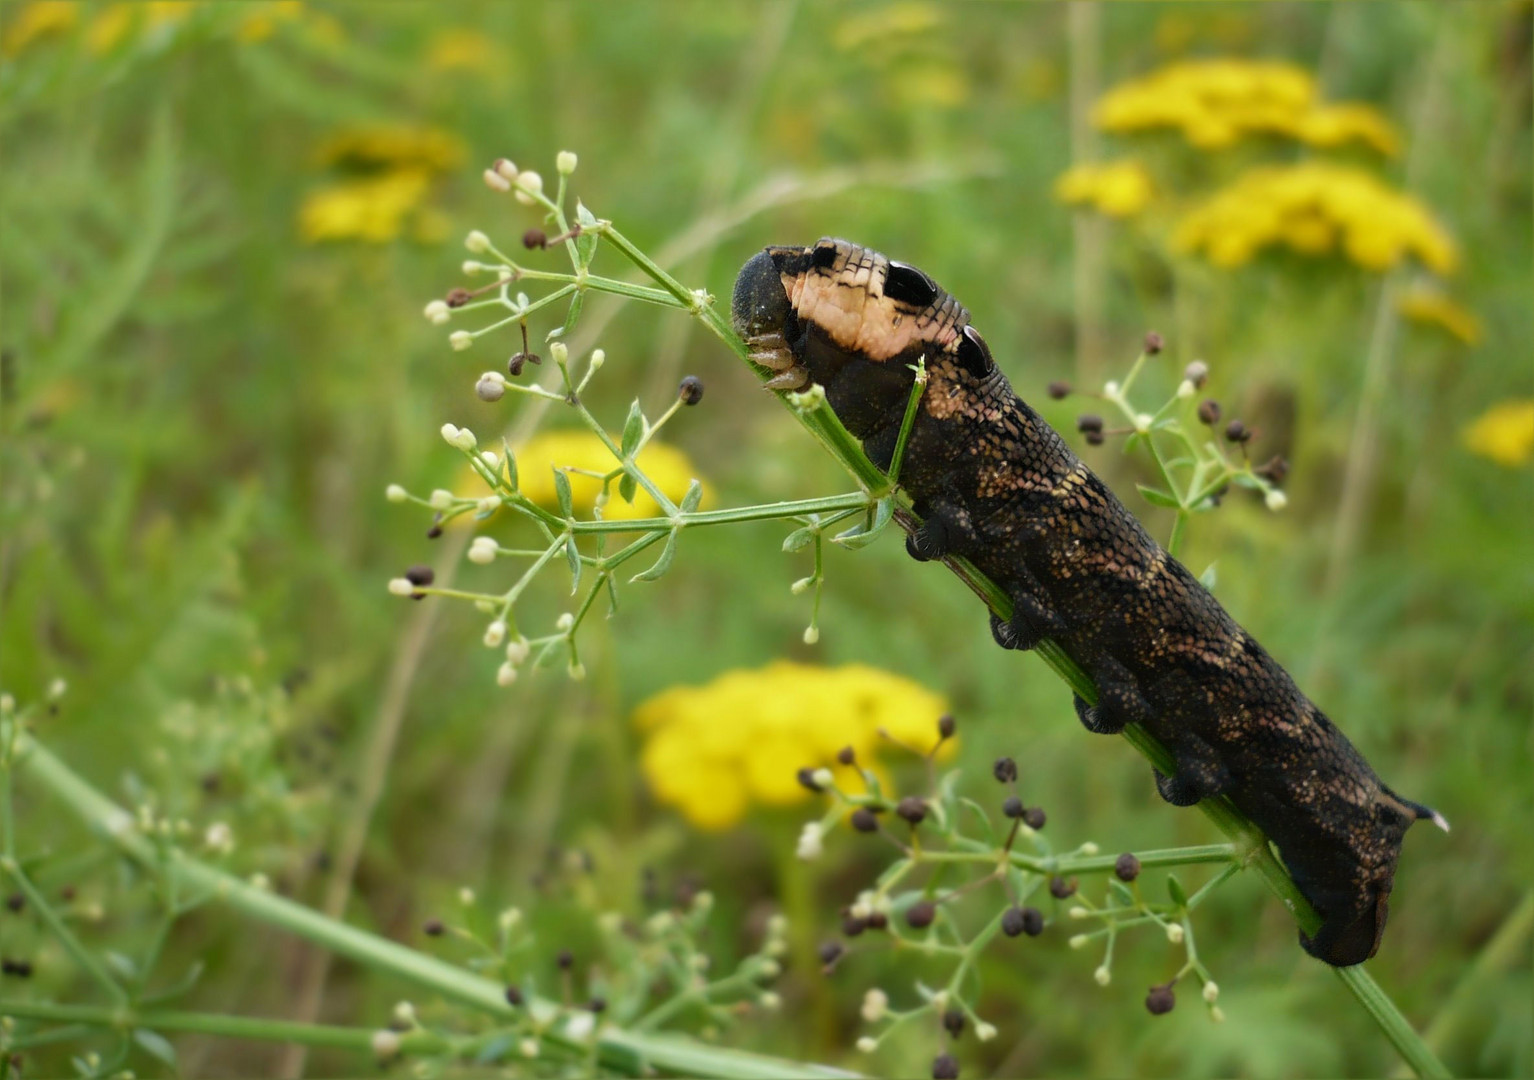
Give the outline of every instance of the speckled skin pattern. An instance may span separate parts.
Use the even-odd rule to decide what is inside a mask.
[[[1077,713],[1090,731],[1115,734],[1128,722],[1140,723],[1173,754],[1178,768],[1155,779],[1160,795],[1177,806],[1223,795],[1264,830],[1324,922],[1313,938],[1300,935],[1306,951],[1335,966],[1359,964],[1378,950],[1400,845],[1408,825],[1432,812],[1391,793],[1353,746],[1184,566],[1167,553],[1044,421],[1015,395],[961,306],[919,271],[844,241],[826,239],[811,247],[771,247],[749,260],[736,281],[733,321],[776,388],[800,389],[820,383],[833,410],[881,469],[891,461],[920,356],[930,374],[902,464],[901,480],[924,524],[907,545],[921,561],[954,553],[968,558],[1012,598],[1016,614],[1007,624],[993,616],[993,633],[1005,648],[1029,648],[1049,636],[1094,679],[1099,699],[1093,707],[1076,698]]]

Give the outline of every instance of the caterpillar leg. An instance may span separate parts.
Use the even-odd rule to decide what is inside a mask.
[[[1177,768],[1170,776],[1153,769],[1157,790],[1163,799],[1174,806],[1191,806],[1204,799],[1220,796],[1229,787],[1231,780],[1228,770],[1202,741],[1189,739],[1194,745],[1179,747],[1176,754]]]
[[[1098,691],[1098,703],[1090,705],[1078,695],[1073,699],[1078,717],[1089,731],[1099,734],[1118,734],[1126,724],[1144,722],[1149,716],[1150,710],[1133,675],[1118,661],[1106,658],[1093,673]]]

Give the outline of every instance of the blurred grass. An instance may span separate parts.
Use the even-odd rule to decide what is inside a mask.
[[[383,590],[385,578],[435,554],[421,519],[383,501],[385,483],[442,487],[457,465],[434,431],[446,419],[490,432],[513,416],[467,392],[495,352],[451,353],[419,308],[457,280],[458,237],[476,225],[511,242],[529,222],[477,183],[477,165],[503,154],[549,175],[555,150],[580,151],[575,191],[647,249],[662,248],[711,212],[725,222],[675,269],[727,297],[735,267],[760,244],[843,234],[918,264],[967,303],[1017,389],[1064,429],[1080,405],[1043,400],[1045,383],[1073,376],[1072,216],[1050,193],[1070,161],[1064,9],[906,5],[910,27],[878,7],[309,4],[257,39],[250,6],[197,5],[158,21],[145,8],[111,48],[97,52],[99,5],[0,60],[0,334],[3,338],[0,685],[28,698],[62,675],[71,691],[39,735],[105,786],[184,761],[159,724],[177,701],[212,702],[216,677],[291,688],[284,769],[343,821],[411,611]],[[1439,107],[1414,192],[1451,227],[1466,260],[1452,287],[1485,326],[1475,349],[1410,324],[1400,329],[1380,410],[1380,460],[1355,556],[1331,591],[1323,584],[1380,279],[1342,265],[1279,259],[1254,268],[1170,274],[1129,231],[1111,230],[1095,299],[1109,353],[1128,361],[1147,327],[1167,332],[1166,388],[1185,360],[1208,358],[1227,414],[1257,419],[1296,464],[1282,517],[1236,499],[1192,529],[1192,569],[1219,558],[1219,593],[1398,789],[1444,810],[1456,832],[1408,840],[1377,977],[1424,1028],[1534,878],[1528,834],[1534,607],[1530,554],[1531,473],[1469,454],[1459,433],[1492,403],[1531,396],[1529,4],[1389,5],[1138,5],[1101,8],[1101,78],[1108,85],[1185,54],[1279,56],[1318,72],[1329,98],[1369,100],[1405,128],[1430,51],[1443,49]],[[579,688],[545,676],[499,692],[473,610],[444,607],[420,658],[346,914],[405,941],[465,883],[498,902],[525,901],[552,845],[592,851],[601,894],[637,909],[641,866],[671,883],[693,874],[719,894],[722,918],[743,928],[779,887],[774,860],[798,819],[765,815],[724,836],[696,836],[644,793],[628,713],[654,691],[779,658],[883,664],[951,697],[977,788],[992,757],[1011,752],[1058,839],[1124,847],[1207,841],[1203,820],[1166,809],[1127,748],[1082,733],[1062,687],[1034,662],[994,650],[979,611],[944,575],[911,565],[894,542],[831,557],[819,647],[799,642],[808,606],[786,590],[808,560],[779,554],[779,528],[690,533],[664,585],[635,590],[585,659],[593,678]],[[1187,1009],[1152,1025],[1139,989],[1165,977],[1158,945],[1123,947],[1107,992],[1057,934],[990,958],[983,1011],[1003,1036],[975,1053],[995,1073],[1370,1075],[1390,1066],[1389,1050],[1325,972],[1298,953],[1289,921],[1253,882],[1237,880],[1202,916],[1200,950],[1227,991],[1223,1028]],[[616,424],[631,394],[659,404],[683,371],[704,376],[709,397],[667,435],[701,463],[721,505],[842,490],[846,483],[722,351],[669,315],[627,307],[601,335],[610,359],[591,404]],[[391,243],[305,243],[298,221],[308,195],[378,167],[317,162],[334,133],[380,126],[445,132],[463,142],[470,166],[433,173],[417,218]],[[751,1047],[849,1062],[862,987],[908,988],[911,971],[871,954],[841,968],[832,987],[791,972],[783,1017],[744,1028]],[[201,916],[176,941],[178,963],[201,954],[210,968],[187,1006],[281,1015],[296,983],[288,943]],[[1463,1073],[1528,1073],[1531,982],[1526,948],[1517,965],[1489,974],[1444,1056]],[[400,989],[339,965],[327,980],[322,1019],[377,1023]],[[859,847],[835,843],[817,885],[822,932],[877,864]],[[245,1075],[270,1067],[272,1049],[182,1041],[188,1074]],[[334,840],[314,837],[267,869],[317,903]],[[71,848],[71,836],[36,803],[22,809],[29,842]],[[203,821],[227,815],[236,797],[180,776]],[[803,182],[762,213],[732,212],[777,176]],[[103,886],[112,933],[145,932],[127,899]],[[545,942],[583,933],[558,903],[539,913]],[[1109,447],[1087,456],[1124,492],[1135,473]],[[71,993],[63,963],[41,969],[38,989]],[[845,169],[875,172],[876,181],[814,188]],[[5,948],[29,947],[17,920],[0,915]],[[795,1022],[806,1000],[834,1010],[821,1025]],[[566,601],[551,584],[539,597],[550,622]],[[27,7],[4,5],[4,41]]]

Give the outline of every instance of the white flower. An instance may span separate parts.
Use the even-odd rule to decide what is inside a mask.
[[[1110,380],[1104,384],[1103,392],[1105,396],[1112,398],[1117,397],[1120,387],[1118,382]]]
[[[781,1006],[781,996],[775,992],[767,991],[758,996],[757,1003],[763,1009],[769,1011],[777,1011]]]
[[[217,854],[228,854],[234,847],[233,831],[227,823],[220,821],[209,826],[204,837],[204,844],[211,851]]]
[[[982,1042],[987,1042],[995,1038],[998,1033],[997,1027],[982,1020],[975,1025],[975,1034],[978,1040]]]
[[[1068,946],[1072,949],[1081,949],[1089,940],[1089,935],[1085,934],[1079,934],[1071,937],[1068,941]]]
[[[1213,1004],[1219,998],[1219,989],[1218,985],[1215,981],[1211,980],[1204,984],[1202,992],[1203,999],[1209,1004]]]
[[[1088,841],[1082,844],[1079,849],[1080,854],[1087,856],[1093,856],[1099,853],[1100,849],[1095,842]]]
[[[580,1011],[571,1016],[565,1024],[564,1032],[567,1037],[573,1040],[584,1040],[591,1035],[595,1027],[595,1017],[592,1013],[585,1011]]]
[[[382,1060],[391,1059],[399,1053],[401,1046],[400,1034],[388,1029],[380,1029],[373,1033],[371,1039],[371,1048],[375,1057]]]
[[[1078,905],[1071,907],[1068,911],[1068,916],[1072,919],[1079,920],[1088,918],[1092,913],[1086,908]]]
[[[474,537],[467,551],[467,557],[471,562],[481,565],[488,565],[494,562],[498,554],[499,548],[498,542],[492,537],[483,535]]]
[[[459,428],[455,425],[451,423],[444,423],[440,429],[440,433],[443,439],[451,445],[454,444],[455,440],[458,436]]]
[[[509,181],[514,180],[518,174],[518,170],[514,163],[508,159],[504,158],[498,158],[493,164],[492,168],[496,174]]]
[[[1098,985],[1104,987],[1108,986],[1111,981],[1111,973],[1109,969],[1106,965],[1100,965],[1094,972],[1094,979]]]
[[[466,452],[477,448],[477,438],[472,430],[465,427],[457,429],[456,435],[449,439],[449,442],[457,448]]]
[[[449,337],[449,343],[452,348],[457,351],[463,351],[470,347],[473,343],[473,335],[467,331],[461,330],[452,333]]]
[[[451,320],[451,309],[444,300],[436,299],[426,304],[423,312],[426,318],[434,325],[442,325]]]
[[[834,786],[834,777],[830,769],[823,767],[815,770],[812,774],[812,779],[817,786],[822,789],[826,789]]]
[[[815,582],[812,576],[796,580],[791,586],[791,593],[794,595],[799,595],[803,593]]]
[[[397,596],[408,597],[414,593],[416,587],[408,579],[401,577],[397,577],[389,580],[388,585],[388,591],[392,594]]]
[[[485,265],[476,260],[465,260],[461,265],[461,272],[466,276],[473,276],[486,269]]]
[[[874,987],[865,992],[860,1012],[863,1019],[869,1023],[876,1023],[884,1017],[888,1010],[889,1001],[886,993],[878,987]]]
[[[491,648],[497,648],[501,646],[505,637],[507,626],[504,620],[498,619],[488,625],[484,634],[483,639],[485,646]]]
[[[561,366],[565,366],[568,362],[568,347],[563,342],[555,341],[549,347],[551,356],[556,363]]]
[[[605,362],[605,350],[598,348],[593,351],[589,358],[588,365],[589,371],[594,372],[599,371]]]
[[[1153,423],[1154,419],[1152,415],[1147,413],[1139,413],[1135,418],[1135,427],[1136,431],[1142,434],[1149,432]]]
[[[474,890],[468,887],[461,887],[458,893],[458,898],[460,903],[465,906],[471,906],[475,903],[476,897]]]
[[[485,466],[492,472],[498,471],[501,465],[501,461],[499,456],[494,450],[487,450],[480,453],[480,459]]]
[[[386,499],[391,502],[396,503],[402,503],[408,499],[408,493],[404,487],[396,483],[388,485],[386,489]]]
[[[525,1037],[519,1041],[518,1046],[519,1052],[523,1057],[531,1059],[539,1057],[540,1047],[538,1040],[532,1037]]]
[[[574,626],[574,617],[572,613],[567,612],[561,614],[556,621],[556,629],[562,634],[570,632]]]
[[[468,233],[464,242],[465,248],[472,253],[479,254],[487,252],[490,247],[490,242],[488,237],[483,231],[475,229]]]
[[[818,642],[820,634],[818,627],[814,625],[807,627],[803,634],[803,640],[806,645],[813,645]]]
[[[586,669],[583,663],[578,661],[570,664],[567,669],[567,675],[570,680],[578,682],[584,680],[587,674]]]
[[[1286,507],[1287,503],[1287,497],[1283,491],[1276,488],[1267,491],[1264,498],[1267,508],[1271,511],[1280,511]]]
[[[491,495],[480,498],[476,504],[476,508],[478,512],[485,515],[489,515],[498,509],[500,505],[500,500],[497,496]]]
[[[1175,923],[1167,924],[1166,931],[1166,936],[1171,944],[1177,945],[1183,942],[1185,935],[1184,928],[1179,924]]]
[[[477,381],[475,387],[476,396],[483,401],[491,403],[498,401],[504,396],[506,387],[505,378],[498,372],[486,372]]]
[[[565,150],[559,152],[556,158],[556,169],[562,175],[568,175],[574,172],[578,163],[578,156],[573,152]]]
[[[408,1001],[399,1001],[393,1009],[394,1018],[400,1023],[413,1027],[416,1023],[416,1013],[412,1003]]]
[[[876,1050],[878,1045],[877,1040],[870,1036],[862,1036],[856,1042],[856,1048],[861,1052],[866,1054],[872,1053]]]
[[[56,701],[62,698],[67,691],[67,683],[62,677],[56,677],[50,681],[46,690],[46,698],[50,701]]]
[[[510,190],[511,182],[494,169],[486,168],[482,175],[485,185],[495,191],[505,192]]]
[[[503,935],[509,934],[522,920],[522,912],[517,907],[508,907],[500,912],[497,919],[498,927]]]
[[[520,664],[525,661],[530,653],[530,645],[526,638],[519,634],[517,638],[507,644],[505,653],[507,661],[513,664]]]
[[[802,861],[811,861],[820,857],[823,852],[822,835],[822,829],[819,821],[812,821],[804,825],[798,840],[796,848],[796,856]]]
[[[428,499],[429,504],[432,508],[440,511],[450,508],[455,498],[452,492],[446,489],[434,489]]]
[[[518,173],[514,181],[516,188],[515,196],[517,200],[525,205],[535,205],[538,200],[534,197],[542,193],[543,187],[542,177],[537,172],[529,170]]]
[[[1180,399],[1191,399],[1195,394],[1197,388],[1191,380],[1185,379],[1180,382],[1177,391],[1177,397]]]

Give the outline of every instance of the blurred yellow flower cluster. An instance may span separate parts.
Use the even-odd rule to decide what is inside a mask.
[[[942,32],[949,15],[942,5],[908,0],[854,12],[842,18],[831,31],[831,42],[838,51],[854,55],[853,63],[865,64],[879,73],[885,97],[901,106],[953,108],[966,102],[973,95],[969,70],[950,47]]]
[[[1152,200],[1154,189],[1150,175],[1139,162],[1132,159],[1098,164],[1081,164],[1074,166],[1057,179],[1054,190],[1057,198],[1069,205],[1087,205],[1110,217],[1129,217],[1139,213]]]
[[[398,238],[409,227],[414,238],[423,242],[439,242],[448,229],[440,214],[424,205],[434,175],[458,169],[466,158],[466,149],[457,135],[434,128],[399,126],[368,126],[341,132],[327,140],[315,153],[318,165],[364,174],[310,191],[299,210],[299,231],[306,243],[354,240],[383,244]]]
[[[646,736],[640,764],[658,800],[678,808],[695,826],[718,831],[739,822],[751,801],[770,806],[792,805],[809,795],[796,779],[798,769],[830,764],[841,749],[850,746],[865,769],[885,745],[878,730],[924,751],[936,742],[936,721],[948,708],[945,699],[909,679],[859,663],[829,668],[778,660],[761,669],[729,671],[703,686],[670,688],[638,706],[633,723]]]
[[[1404,293],[1397,302],[1398,309],[1403,316],[1419,324],[1436,326],[1465,344],[1473,346],[1479,343],[1482,331],[1480,322],[1474,314],[1437,289],[1418,285]]]
[[[1447,231],[1417,199],[1392,188],[1364,169],[1309,161],[1295,166],[1255,168],[1247,172],[1182,219],[1172,240],[1175,250],[1203,253],[1215,266],[1232,267],[1244,264],[1265,247],[1281,245],[1304,255],[1321,256],[1339,247],[1345,256],[1366,269],[1383,271],[1412,255],[1439,274],[1453,272],[1459,257]]]
[[[429,41],[426,54],[426,66],[433,71],[461,71],[475,73],[487,73],[494,70],[498,61],[497,50],[490,38],[476,30],[458,27],[449,27],[436,32]]]
[[[571,429],[539,433],[515,452],[519,490],[531,501],[552,511],[559,509],[552,471],[556,468],[584,471],[566,473],[571,485],[573,511],[582,517],[591,515],[602,482],[590,473],[605,474],[617,466],[614,456],[594,433]],[[666,497],[679,504],[697,473],[694,464],[680,449],[651,440],[635,461]],[[631,504],[619,498],[615,481],[603,513],[604,520],[623,521],[662,515],[658,504],[640,488]],[[465,483],[485,486],[482,478],[467,465],[463,477]],[[708,488],[704,486],[704,503],[708,502]]]
[[[1509,468],[1515,468],[1526,464],[1534,455],[1534,399],[1513,399],[1493,406],[1464,429],[1463,438],[1465,445],[1473,452]]]
[[[1235,59],[1209,59],[1177,62],[1111,89],[1097,102],[1093,121],[1102,129],[1121,133],[1167,127],[1179,129],[1190,144],[1205,149],[1224,148],[1249,134],[1279,135],[1319,147],[1333,147],[1353,141],[1392,156],[1400,151],[1400,139],[1393,126],[1376,109],[1362,103],[1320,103],[1314,77],[1304,69],[1284,62]]]
[[[253,43],[271,38],[280,24],[306,20],[310,27],[334,38],[337,28],[329,16],[311,14],[299,0],[265,0],[235,5],[210,3],[206,0],[146,0],[134,3],[120,2],[85,9],[94,13],[85,27],[83,41],[87,50],[97,56],[112,52],[125,42],[183,22],[196,11],[205,10],[232,17],[216,25],[230,29],[238,42]],[[72,0],[40,0],[24,5],[7,5],[19,8],[17,15],[7,19],[2,49],[7,56],[15,56],[35,42],[72,31],[80,23],[82,5]]]

